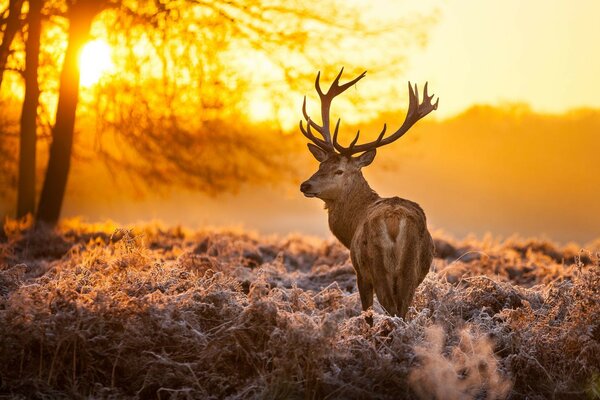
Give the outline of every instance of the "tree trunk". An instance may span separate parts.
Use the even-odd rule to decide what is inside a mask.
[[[23,0],[10,0],[6,24],[0,47],[0,89],[1,87],[4,73],[9,54],[10,54],[10,47],[15,36],[19,29],[20,25],[21,7],[22,9]]]
[[[44,0],[29,0],[28,23],[28,32],[26,46],[25,85],[25,93],[21,116],[20,125],[19,170],[17,205],[17,217],[21,218],[30,213],[33,215],[35,210],[36,164],[36,127],[37,111],[39,99],[38,71],[39,61],[41,26],[41,11]]]
[[[52,142],[50,148],[49,159],[39,204],[36,222],[42,222],[51,226],[55,226],[59,219],[65,192],[70,167],[76,111],[78,101],[80,73],[78,63],[78,56],[88,37],[91,23],[94,17],[100,10],[93,1],[80,1],[71,6],[69,13],[69,23],[68,44],[61,73],[59,95],[55,125],[52,131]]]

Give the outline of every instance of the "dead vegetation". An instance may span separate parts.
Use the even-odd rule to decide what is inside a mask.
[[[138,227],[128,230],[108,225],[65,224],[58,232],[25,233],[22,226],[9,220],[0,239],[0,396],[19,398],[219,398],[242,399],[302,398],[385,399],[417,398],[479,399],[598,398],[600,394],[600,242],[592,243],[583,250],[573,246],[563,248],[538,240],[474,241],[456,242],[437,234],[438,256],[430,273],[420,287],[406,321],[384,315],[376,305],[373,329],[364,322],[348,252],[337,243],[302,237],[262,237],[244,232],[224,231],[188,232],[180,228]]]

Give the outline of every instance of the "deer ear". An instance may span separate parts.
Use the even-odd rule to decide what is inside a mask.
[[[320,162],[322,162],[326,160],[328,156],[328,153],[324,150],[317,146],[312,144],[313,143],[308,143],[308,148],[309,150],[316,159]]]
[[[372,163],[374,159],[376,154],[376,150],[372,149],[364,153],[359,156],[354,158],[354,160],[358,166],[359,167],[361,168],[367,166]]]

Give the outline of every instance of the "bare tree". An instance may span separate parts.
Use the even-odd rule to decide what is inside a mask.
[[[118,60],[121,73],[98,87],[95,107],[86,111],[98,111],[96,152],[109,168],[125,167],[128,175],[142,177],[145,184],[180,184],[210,193],[220,192],[242,182],[266,179],[269,171],[281,171],[281,152],[273,151],[273,143],[249,130],[238,119],[244,112],[240,97],[246,87],[235,75],[236,61],[231,58],[250,50],[267,56],[279,69],[288,87],[296,88],[316,63],[327,66],[335,61],[332,56],[338,46],[329,46],[321,39],[326,32],[331,42],[341,43],[345,36],[357,30],[369,35],[380,34],[358,22],[358,15],[345,7],[324,4],[317,10],[301,3],[241,0],[221,1],[187,0],[164,1],[134,0],[31,0],[29,12],[36,12],[34,6],[43,2],[44,20],[68,22],[67,46],[61,71],[55,122],[51,128],[51,142],[48,162],[36,216],[37,221],[52,225],[58,222],[66,189],[74,149],[76,117],[79,100],[79,72],[77,55],[88,38],[92,22],[101,14],[100,22],[112,27],[107,31],[115,49],[126,49]],[[27,91],[22,116],[21,176],[18,215],[31,212],[32,189],[35,185],[35,120],[31,118],[33,109],[48,109],[43,100],[38,108],[33,73],[35,45],[27,43],[28,54],[25,71]],[[18,20],[17,29],[23,25],[17,15],[22,2],[10,0],[10,9],[5,12],[2,47],[10,48],[8,22]],[[144,42],[154,48],[141,55],[136,49],[137,44]],[[160,65],[161,73],[148,73],[147,67]],[[337,14],[336,20],[323,17],[324,13]],[[42,38],[40,54],[45,54],[45,44]],[[34,13],[25,20],[35,21]],[[28,38],[35,39],[29,28]],[[304,59],[300,64],[291,60]],[[321,51],[306,51],[318,47]]]
[[[7,15],[3,18],[2,25],[2,32],[3,30],[2,41],[0,44],[0,89],[2,86],[3,77],[13,40],[20,29],[21,25],[21,9],[23,4],[23,0],[10,0],[7,10],[3,14],[2,16]]]
[[[2,99],[0,102],[0,199],[14,203],[13,197],[16,195],[14,189],[17,185],[17,170],[16,166],[18,162],[17,156],[18,150],[19,122],[18,124],[18,103],[7,99]]]
[[[106,5],[104,1],[88,0],[77,0],[69,4],[67,15],[69,21],[68,42],[61,73],[58,105],[56,115],[56,121],[52,131],[52,140],[47,168],[37,213],[36,221],[52,225],[56,224],[60,216],[70,168],[76,112],[79,95],[79,89],[80,73],[78,63],[78,56],[88,37],[91,24],[94,18]]]
[[[36,155],[37,133],[37,112],[39,101],[39,92],[38,75],[42,14],[43,0],[29,0],[29,10],[27,16],[27,26],[26,59],[24,75],[25,83],[25,95],[21,115],[20,128],[19,164],[17,203],[17,217],[22,217],[26,215],[35,213],[36,187]]]
[[[117,58],[118,70],[128,70],[127,76],[117,76],[100,86],[94,112],[98,114],[102,139],[96,142],[104,159],[116,170],[122,165],[132,177],[139,177],[144,184],[169,185],[176,182],[211,193],[234,188],[241,182],[262,182],[269,177],[258,171],[285,171],[281,154],[281,141],[271,140],[273,135],[259,135],[246,129],[238,116],[248,112],[241,107],[242,94],[252,89],[238,80],[233,72],[238,55],[250,52],[266,55],[281,77],[260,82],[269,88],[271,96],[298,91],[301,84],[309,80],[315,65],[328,69],[338,66],[350,52],[342,52],[338,49],[353,35],[364,35],[375,41],[388,34],[388,49],[404,36],[423,32],[423,27],[407,24],[374,29],[359,19],[353,9],[324,3],[317,10],[309,4],[242,0],[226,1],[195,1],[184,0],[165,3],[162,9],[152,7],[141,10],[133,3],[114,11],[108,20],[111,27],[109,41],[127,44]],[[380,70],[398,65],[397,51],[388,59],[372,59],[365,55],[362,61]],[[152,50],[141,58],[135,44],[145,42]],[[223,163],[215,154],[227,154],[227,162]],[[324,18],[326,14],[336,15],[335,20]],[[160,65],[159,74],[151,68]],[[190,7],[181,7],[186,2]]]

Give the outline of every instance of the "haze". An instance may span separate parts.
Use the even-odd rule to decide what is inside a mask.
[[[431,227],[454,235],[543,236],[561,242],[576,241],[583,244],[600,236],[600,160],[598,156],[600,124],[600,53],[595,51],[600,35],[600,2],[590,0],[560,1],[481,1],[431,0],[416,2],[381,0],[370,2],[367,10],[356,0],[347,3],[364,10],[359,16],[371,26],[386,26],[399,15],[406,16],[407,37],[373,42],[357,33],[330,46],[336,69],[344,64],[347,78],[356,70],[369,69],[367,77],[348,93],[348,98],[334,103],[333,116],[342,118],[342,139],[347,141],[354,128],[374,134],[385,120],[394,129],[403,121],[406,104],[406,81],[429,84],[430,90],[440,97],[440,107],[394,145],[381,149],[374,165],[365,171],[373,187],[382,195],[397,195],[419,202],[426,210]],[[100,147],[96,114],[108,98],[123,95],[118,84],[129,85],[133,80],[119,71],[130,62],[127,51],[131,50],[139,81],[128,89],[148,92],[147,85],[155,85],[164,69],[152,63],[153,51],[143,31],[132,48],[116,45],[106,19],[94,22],[87,53],[82,54],[81,102],[76,126],[87,149],[75,158],[62,215],[94,221],[108,219],[128,223],[152,220],[195,227],[206,225],[234,225],[269,233],[285,234],[295,232],[330,237],[321,201],[302,197],[297,185],[318,167],[308,153],[296,127],[301,115],[302,94],[307,94],[309,114],[317,114],[318,102],[311,82],[299,80],[294,90],[282,90],[282,73],[269,58],[238,45],[226,50],[223,83],[216,88],[240,96],[239,103],[243,121],[253,123],[257,136],[287,143],[277,156],[298,161],[276,175],[243,186],[232,194],[204,195],[202,187],[181,185],[158,189],[149,183],[141,197],[126,184],[114,182],[110,175],[124,172],[114,167],[108,172],[93,154]],[[175,75],[173,107],[190,130],[199,113],[186,106],[196,101],[212,102],[211,92],[201,93],[191,66]],[[168,155],[179,164],[201,159],[226,165],[234,155],[211,149],[214,138],[200,135],[203,154]],[[45,114],[52,123],[58,73],[48,75],[42,95]],[[8,74],[2,91],[5,98],[23,96],[19,76]],[[140,163],[164,174],[167,182],[179,182],[170,169],[143,158]],[[256,164],[243,158],[238,165],[251,178]],[[11,196],[0,207],[1,215],[15,214]],[[172,52],[189,57],[185,42],[179,39]],[[332,66],[323,67],[322,80],[328,83],[336,72]],[[144,105],[153,110],[164,111],[159,97]],[[125,135],[139,123],[134,120],[117,134]],[[300,69],[299,76],[312,78],[317,71]],[[104,92],[104,99],[96,96],[116,81],[114,92]],[[237,77],[231,70],[248,80],[237,89]],[[108,109],[104,116],[111,118],[119,112]],[[65,46],[57,39],[55,54]],[[119,140],[103,146],[118,148]],[[225,115],[235,115],[224,103]],[[398,63],[386,66],[388,56]],[[136,111],[135,101],[125,113]],[[154,118],[165,120],[167,112]],[[227,123],[237,124],[239,115]],[[357,43],[364,47],[352,50]]]

